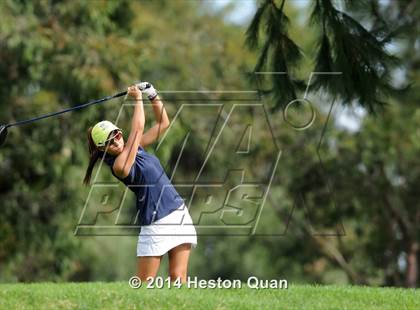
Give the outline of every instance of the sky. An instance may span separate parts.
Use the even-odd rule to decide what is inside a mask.
[[[216,10],[221,9],[226,6],[231,4],[233,7],[232,11],[227,17],[227,21],[237,24],[244,24],[248,22],[252,17],[256,10],[257,6],[255,0],[207,0]]]
[[[227,20],[235,24],[246,24],[251,19],[257,8],[257,0],[205,0],[212,5],[216,9],[224,7],[228,5],[233,5],[234,7],[231,14],[227,15]],[[298,7],[304,7],[308,5],[310,0],[293,0],[293,4]]]

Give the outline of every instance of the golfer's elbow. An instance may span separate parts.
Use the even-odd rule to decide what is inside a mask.
[[[120,170],[118,169],[114,169],[114,174],[120,179],[125,179],[129,174],[129,170],[125,169]]]
[[[159,123],[160,123],[160,127],[164,130],[166,130],[170,125],[170,121],[168,116],[165,110],[163,110],[162,116]]]
[[[140,121],[142,122],[137,123],[137,125],[134,131],[139,134],[141,134],[139,135],[143,134],[144,130],[144,121]]]
[[[114,174],[119,178],[122,179],[126,178],[129,174],[130,173],[131,165],[123,165],[117,164],[115,163],[113,167]]]
[[[141,135],[143,133],[145,124],[144,118],[139,118],[141,119],[133,120],[132,125],[131,132],[137,134],[135,135],[139,134]]]
[[[167,120],[162,121],[160,125],[161,125],[162,130],[165,130],[169,128],[170,124],[170,123],[169,119],[165,119]]]

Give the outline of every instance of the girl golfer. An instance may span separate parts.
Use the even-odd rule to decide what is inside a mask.
[[[110,167],[112,174],[127,186],[135,193],[138,216],[141,226],[137,247],[138,267],[138,276],[143,280],[156,276],[163,255],[168,252],[169,260],[169,274],[172,280],[179,278],[182,282],[186,281],[188,261],[192,245],[196,247],[197,241],[196,233],[192,220],[183,200],[174,188],[163,169],[157,157],[147,152],[144,148],[156,141],[159,136],[167,129],[170,123],[166,111],[153,86],[146,82],[128,88],[127,97],[135,101],[135,105],[131,125],[131,130],[127,142],[124,141],[121,130],[109,121],[101,121],[88,130],[88,138],[90,159],[84,180],[85,185],[89,184],[93,168],[98,159],[102,158]],[[142,94],[139,88],[147,95],[152,104],[156,124],[144,133],[145,116],[143,107]]]

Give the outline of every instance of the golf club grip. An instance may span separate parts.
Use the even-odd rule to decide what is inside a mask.
[[[95,104],[101,103],[109,100],[112,99],[123,96],[127,94],[127,90],[119,93],[89,102],[84,104],[69,108],[56,112],[51,113],[37,117],[25,120],[20,121],[10,124],[6,125],[6,127],[10,127],[22,125],[29,123],[47,118],[65,113],[71,111],[81,109],[89,106]]]

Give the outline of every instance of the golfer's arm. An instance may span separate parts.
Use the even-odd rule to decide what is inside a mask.
[[[123,178],[127,177],[133,164],[134,163],[138,148],[142,139],[144,127],[145,120],[143,104],[142,99],[138,99],[140,100],[136,100],[132,121],[130,134],[122,152],[116,159],[113,166],[113,171],[119,178]]]
[[[170,121],[165,108],[161,100],[158,95],[152,102],[152,106],[155,119],[155,123],[143,136],[140,144],[144,147],[153,143],[159,138],[170,125]]]

